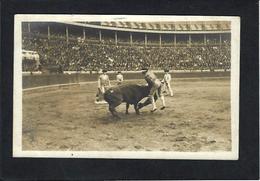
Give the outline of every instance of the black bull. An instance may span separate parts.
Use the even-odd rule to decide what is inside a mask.
[[[104,98],[107,103],[108,101],[109,106],[109,110],[112,114],[114,116],[118,117],[115,108],[118,106],[123,102],[126,102],[126,114],[128,114],[129,105],[133,103],[136,114],[140,114],[139,109],[151,103],[150,99],[148,99],[143,103],[139,103],[143,98],[148,97],[151,88],[150,86],[133,84],[127,84],[125,85],[121,85],[108,89],[104,94]],[[155,100],[157,100],[157,94],[154,95]]]

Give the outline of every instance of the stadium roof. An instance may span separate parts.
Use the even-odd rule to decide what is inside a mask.
[[[167,22],[135,22],[113,21],[107,21],[105,22],[65,22],[68,24],[81,26],[86,27],[103,29],[121,31],[143,32],[160,33],[189,33],[219,33],[224,32],[222,33],[230,32],[231,28],[231,25],[229,21],[194,21],[190,22],[190,21]]]
[[[100,25],[103,26],[116,27],[125,28],[136,29],[155,30],[163,30],[161,31],[168,30],[194,30],[192,31],[205,30],[209,31],[212,30],[230,30],[230,24],[227,22],[201,22],[190,22],[184,21],[182,22],[101,22]]]

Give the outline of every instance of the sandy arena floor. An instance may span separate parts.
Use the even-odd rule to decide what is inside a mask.
[[[84,85],[63,88],[45,91],[27,91],[23,93],[23,125],[22,146],[23,150],[59,151],[63,150],[84,151],[110,151],[114,150],[129,151],[207,151],[231,151],[231,129],[230,106],[230,78],[194,78],[192,79],[175,79],[172,86],[174,91],[174,97],[166,97],[167,108],[163,111],[159,110],[154,113],[150,113],[151,105],[148,106],[141,110],[141,115],[136,115],[132,105],[129,110],[130,112],[129,116],[124,114],[125,108],[125,104],[120,105],[117,110],[122,118],[121,120],[115,120],[108,111],[108,104],[100,105],[94,104],[96,90],[97,88],[96,83],[82,84]],[[156,104],[160,107],[161,103],[159,99]],[[145,83],[141,79],[138,83]]]

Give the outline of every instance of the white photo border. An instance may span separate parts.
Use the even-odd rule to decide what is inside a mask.
[[[42,14],[15,14],[14,35],[14,64],[13,111],[13,157],[62,158],[94,158],[117,159],[184,159],[207,160],[238,160],[239,156],[239,99],[240,55],[240,17],[230,16],[176,16],[134,15],[64,15]],[[231,151],[219,152],[221,151],[213,152],[178,152],[170,151],[172,152],[160,151],[22,151],[22,91],[23,93],[22,84],[22,63],[21,59],[22,51],[22,22],[46,22],[46,21],[50,22],[73,21],[136,21],[134,22],[143,21],[148,22],[183,21],[231,21],[231,101],[231,133],[232,147]]]

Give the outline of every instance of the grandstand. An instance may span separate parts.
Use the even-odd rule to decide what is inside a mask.
[[[22,22],[22,49],[26,50],[38,52],[40,59],[41,65],[60,65],[64,71],[97,71],[101,69],[130,71],[131,70],[139,70],[144,66],[159,70],[167,67],[173,70],[202,70],[200,71],[209,70],[213,71],[217,69],[227,70],[230,69],[230,62],[231,56],[230,51],[231,25],[229,21],[194,21],[158,22],[133,22],[113,21],[107,22]]]

